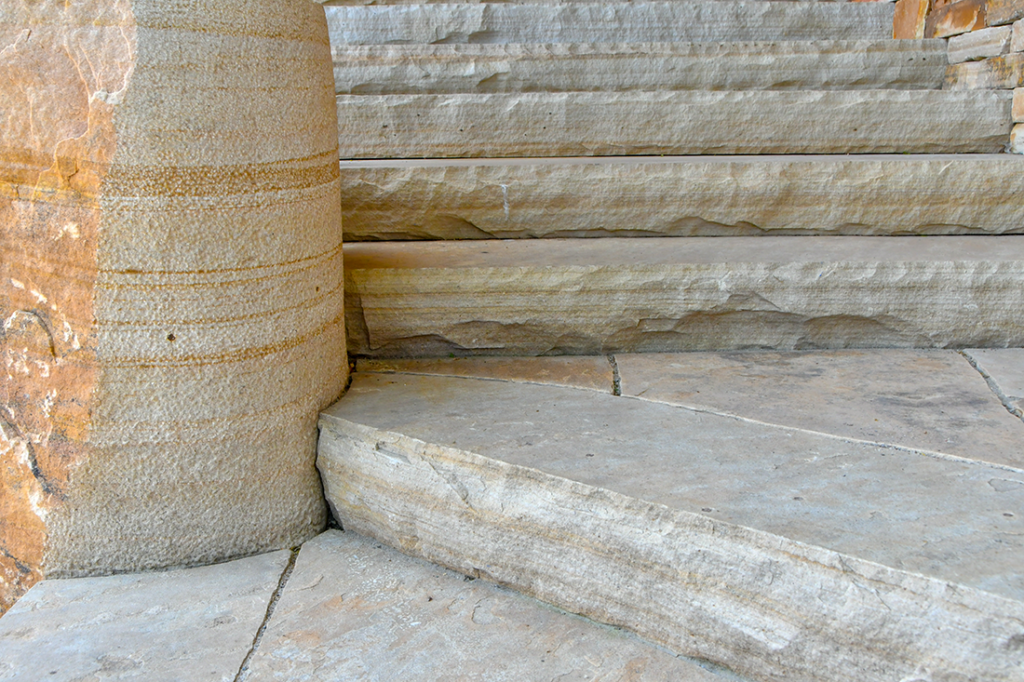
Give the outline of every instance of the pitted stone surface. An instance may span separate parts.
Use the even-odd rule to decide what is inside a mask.
[[[823,351],[800,353],[744,352],[729,353],[621,354],[614,356],[619,370],[623,395],[710,411],[847,438],[887,444],[1024,468],[1021,445],[1024,441],[1024,423],[1006,410],[982,377],[963,357],[953,350],[920,351],[871,349],[858,351]],[[1013,349],[989,351],[997,358],[1020,351]]]
[[[1003,153],[990,155],[732,156],[624,158],[431,160],[342,162],[341,167],[345,238],[349,241],[377,240],[640,236],[753,236],[766,234],[885,235],[994,234],[1024,231],[1024,206],[1017,199],[1024,194],[1024,158]]]
[[[354,533],[328,531],[302,546],[296,565],[245,677],[246,682],[317,680],[417,680],[503,682],[573,680],[613,680],[705,682],[722,679],[689,662],[623,632],[592,623],[481,580],[470,582],[463,576],[407,556]]]
[[[348,395],[322,416],[319,461],[329,499],[344,526],[469,574],[512,585],[568,609],[630,628],[675,650],[717,662],[760,679],[881,681],[907,677],[923,669],[940,676],[1013,681],[1024,659],[1013,643],[1024,634],[1024,532],[1024,469],[876,445],[644,401],[564,388],[447,377],[357,375]]]
[[[563,357],[532,357],[522,358],[476,357],[434,359],[364,359],[357,361],[356,371],[376,373],[401,373],[467,377],[554,385],[593,390],[609,393],[614,390],[615,377],[610,359],[604,356],[590,357],[567,356]]]
[[[80,682],[86,680],[145,680],[149,682],[229,682],[233,681],[266,614],[269,603],[289,559],[289,551],[280,551],[212,566],[155,573],[41,581],[0,620],[0,680],[7,682]]]

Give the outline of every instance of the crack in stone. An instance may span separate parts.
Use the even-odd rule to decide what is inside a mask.
[[[614,354],[609,354],[607,358],[611,367],[613,375],[613,379],[612,394],[615,396],[622,396],[621,387],[621,375]]]
[[[242,682],[247,678],[250,664],[261,643],[276,608],[278,602],[294,569],[301,547],[292,548],[288,562],[281,574],[277,586],[272,594],[264,617],[254,637],[252,645],[243,660],[232,682]]]
[[[982,368],[976,359],[964,350],[955,351],[960,355],[983,377],[990,389],[997,397],[1006,410],[1016,417],[1020,419],[1024,420],[1024,413],[1014,405],[1012,401],[999,387],[995,379]]]

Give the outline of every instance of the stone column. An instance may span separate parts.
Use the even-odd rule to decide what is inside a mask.
[[[317,412],[340,395],[347,377],[342,310],[342,262],[336,121],[329,43],[321,6],[296,0],[0,0],[0,472],[0,613],[35,580],[203,563],[295,545],[323,529],[326,511],[314,462]]]

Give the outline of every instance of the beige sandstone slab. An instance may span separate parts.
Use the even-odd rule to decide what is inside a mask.
[[[464,576],[401,554],[373,540],[350,532],[329,531],[302,545],[293,571],[250,667],[244,682],[312,680],[476,680],[495,682],[574,680],[615,680],[705,682],[723,679],[627,633],[601,626],[483,581],[468,581]]]
[[[769,2],[761,0],[750,2],[599,2],[540,4],[425,4],[390,6],[326,6],[331,43],[336,51],[350,44],[447,43],[527,43],[698,42],[770,40],[886,39],[891,36],[894,7],[889,3],[867,2],[861,3]]]
[[[649,155],[666,154],[785,154],[1002,152],[1011,126],[1011,92],[872,91],[773,91],[473,94],[427,95],[339,95],[337,101],[340,158],[396,158]]]
[[[1024,124],[1018,123],[1014,125],[1011,133],[1008,147],[1008,151],[1015,154],[1024,154]]]
[[[1020,52],[1024,51],[1024,19],[1012,23],[1012,35],[1010,51],[1013,52]]]
[[[441,377],[357,375],[348,395],[322,416],[319,460],[328,498],[344,526],[473,576],[484,577],[602,621],[626,626],[681,653],[716,662],[757,680],[888,681],[928,674],[934,679],[1016,680],[1024,655],[1017,643],[1024,633],[1023,469],[918,454],[639,400],[564,388]]]
[[[865,441],[898,445],[913,450],[937,452],[1012,466],[1023,466],[1024,423],[1006,410],[982,377],[959,353],[949,350],[915,351],[884,349],[856,351],[823,351],[800,353],[755,352],[654,354],[616,354],[622,395],[734,415],[759,421]]]
[[[1013,53],[976,62],[951,65],[947,68],[944,88],[951,91],[989,89],[1012,89],[1024,86],[1024,53]]]
[[[289,551],[279,551],[212,566],[153,573],[61,580],[46,580],[37,584],[0,621],[0,680],[15,682],[106,680],[145,680],[149,682],[231,682],[236,676],[266,615],[268,605],[289,560]]]
[[[1024,349],[1018,348],[1009,349],[968,349],[965,353],[987,377],[992,383],[994,388],[1008,405],[1024,414]]]
[[[506,358],[502,357],[474,357],[431,359],[359,359],[356,364],[356,371],[378,373],[401,373],[467,377],[554,385],[593,390],[609,393],[614,390],[615,378],[610,358],[603,356],[561,356],[555,357]]]
[[[334,76],[338,94],[420,94],[521,92],[796,89],[940,89],[946,70],[945,44],[941,41],[862,41],[841,41],[702,43],[529,44],[449,44],[358,45],[334,52]]]
[[[847,348],[866,347],[1000,347],[1024,345],[1024,332],[1019,313],[1024,297],[1019,284],[1024,266],[1024,240],[1014,237],[943,237],[937,238],[805,237],[713,238],[696,237],[665,239],[518,240],[495,241],[355,243],[346,245],[346,309],[351,353],[362,357],[430,357],[450,354],[541,355],[702,350]]]
[[[1007,24],[1024,18],[1024,0],[987,0],[986,7],[986,21],[988,26]]]
[[[1019,123],[1024,122],[1024,88],[1018,88],[1014,90],[1012,109],[1012,118],[1015,123]]]
[[[342,162],[341,169],[345,239],[349,241],[378,240],[604,236],[730,236],[770,234],[805,234],[890,235],[1024,232],[1024,159],[1008,154],[985,155],[913,155],[602,158],[565,159]]]
[[[1011,52],[1011,42],[1013,30],[1011,26],[1000,26],[987,28],[958,35],[949,39],[948,48],[948,63],[953,64],[999,56]]]

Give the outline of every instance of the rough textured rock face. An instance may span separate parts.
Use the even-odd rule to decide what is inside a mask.
[[[65,3],[3,0],[0,12],[0,79],[14,85],[0,89],[0,373],[0,612],[41,575],[66,576],[196,563],[285,546],[309,537],[323,527],[324,513],[314,466],[315,413],[339,393],[346,373],[341,312],[341,242],[333,87],[323,10],[309,3],[268,0],[240,4],[217,0],[196,3],[114,0]]]

